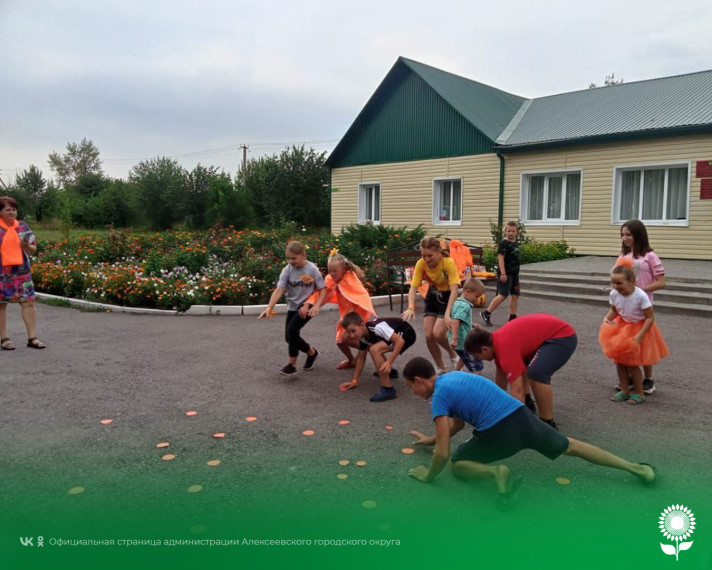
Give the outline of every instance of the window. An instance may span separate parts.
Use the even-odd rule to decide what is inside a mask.
[[[433,223],[443,225],[460,225],[462,218],[462,179],[437,179],[433,181]]]
[[[381,200],[380,183],[363,183],[359,185],[359,223],[364,224],[369,223],[380,224],[381,218]]]
[[[689,164],[676,164],[645,167],[619,167],[615,169],[613,223],[621,223],[631,219],[639,219],[647,223],[669,223],[686,225],[688,220]]]
[[[581,186],[582,172],[578,171],[562,172],[534,173],[522,173],[522,193],[520,217],[527,223],[539,224],[568,225],[578,225],[580,220]]]

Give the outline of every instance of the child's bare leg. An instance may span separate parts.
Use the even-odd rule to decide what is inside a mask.
[[[444,318],[437,318],[434,327],[434,335],[440,347],[446,350],[451,358],[457,357],[456,352],[452,348],[447,338],[447,327]]]
[[[459,359],[455,367],[455,370],[458,371],[462,370],[464,366],[464,363],[462,359]]]
[[[591,463],[626,471],[635,475],[647,482],[652,482],[655,478],[655,473],[650,466],[637,463],[630,462],[596,446],[568,437],[569,443],[569,447],[565,454],[581,458]]]
[[[652,379],[653,371],[653,366],[651,365],[645,365],[647,366],[643,366],[643,368],[644,378],[651,379]]]
[[[392,384],[389,373],[383,373],[380,369],[386,359],[384,354],[390,351],[389,346],[384,342],[379,342],[370,347],[369,351],[373,360],[382,387],[392,388]]]
[[[628,372],[633,382],[633,392],[640,397],[644,397],[643,388],[643,378],[640,366],[632,366],[628,368]]]
[[[436,324],[437,318],[429,315],[423,318],[427,347],[436,365],[440,369],[444,369],[445,367],[443,363],[440,346],[435,336],[434,329]]]
[[[507,492],[507,487],[510,475],[510,471],[508,467],[504,465],[489,465],[467,460],[461,460],[451,464],[451,468],[453,473],[456,477],[464,479],[479,478],[488,478],[494,480],[499,492],[503,493]]]
[[[500,294],[499,294],[494,298],[493,298],[490,304],[487,308],[487,312],[492,313],[507,297]]]
[[[616,371],[618,376],[620,387],[620,391],[628,395],[629,393],[628,384],[629,386],[629,367],[621,364],[616,363]]]
[[[533,381],[525,376],[525,389],[527,384],[529,384],[538,408],[540,419],[549,420],[553,419],[553,411],[554,403],[553,390],[550,384]]]

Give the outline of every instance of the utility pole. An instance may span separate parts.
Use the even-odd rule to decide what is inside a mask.
[[[243,181],[243,183],[246,177],[247,159],[247,151],[249,147],[245,144],[241,144],[240,147],[242,150],[242,162],[241,166]]]

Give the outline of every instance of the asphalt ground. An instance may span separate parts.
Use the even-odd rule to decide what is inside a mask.
[[[398,399],[372,404],[367,399],[379,386],[369,361],[358,389],[342,392],[338,387],[352,372],[334,370],[342,356],[333,343],[337,312],[323,312],[303,329],[303,336],[321,351],[313,372],[301,371],[295,379],[277,374],[286,361],[283,314],[271,321],[245,317],[171,317],[83,311],[38,304],[38,333],[48,348],[40,351],[24,347],[24,329],[17,306],[8,307],[8,329],[18,348],[13,352],[0,351],[0,415],[2,528],[0,566],[10,568],[48,567],[49,556],[56,556],[50,567],[164,567],[154,559],[172,562],[165,567],[187,567],[190,555],[209,561],[217,549],[51,547],[49,538],[166,539],[331,537],[398,540],[400,545],[370,550],[306,547],[298,551],[264,546],[230,552],[231,560],[259,567],[344,567],[358,559],[358,566],[391,567],[413,555],[413,563],[424,564],[465,551],[501,567],[568,568],[575,557],[600,565],[613,557],[621,564],[667,567],[672,559],[660,551],[659,513],[669,505],[684,504],[696,512],[701,532],[693,548],[680,554],[680,567],[711,567],[712,510],[709,495],[711,409],[709,319],[663,313],[657,320],[673,354],[654,368],[657,390],[641,407],[609,402],[616,371],[597,346],[597,330],[607,308],[528,297],[523,293],[519,313],[548,312],[562,317],[576,328],[580,343],[574,356],[553,379],[556,419],[563,433],[598,445],[629,459],[654,464],[661,475],[657,485],[649,489],[627,473],[597,467],[567,456],[552,461],[527,450],[505,462],[525,479],[512,513],[496,511],[494,487],[490,481],[459,482],[446,470],[429,486],[407,477],[408,468],[429,462],[429,450],[420,448],[408,456],[400,450],[411,445],[410,429],[433,433],[428,403],[410,394],[402,380],[395,381]],[[414,324],[419,340],[395,365],[399,370],[410,356],[426,355],[420,307]],[[44,535],[45,549],[21,547],[17,537]],[[492,316],[495,325],[504,323],[508,311],[504,305]],[[484,376],[493,377],[493,363],[485,363]],[[455,436],[455,445],[470,436],[464,432]],[[172,461],[160,460],[165,453],[176,454]],[[376,508],[364,508],[364,501],[375,501]],[[171,446],[158,450],[155,444],[166,441]],[[187,491],[193,485],[203,486],[197,493]],[[383,308],[380,316],[396,316]]]

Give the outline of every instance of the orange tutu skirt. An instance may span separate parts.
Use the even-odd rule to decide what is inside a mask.
[[[599,342],[605,355],[618,364],[629,366],[638,366],[653,365],[669,355],[669,349],[655,322],[644,337],[641,344],[634,342],[634,337],[642,328],[644,321],[633,323],[628,322],[617,316],[613,325],[602,323],[599,332]]]

